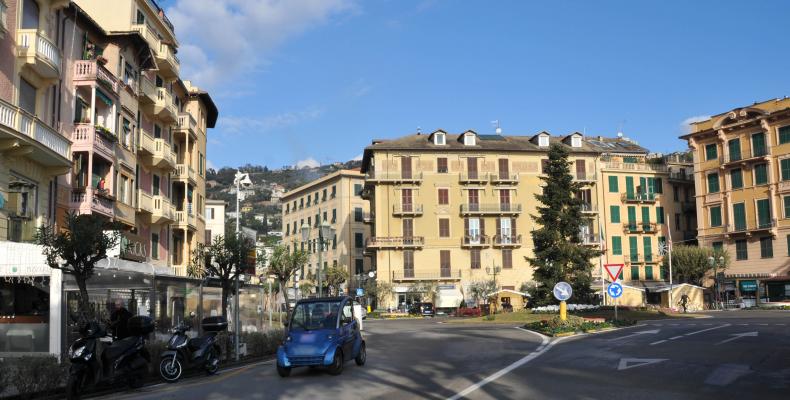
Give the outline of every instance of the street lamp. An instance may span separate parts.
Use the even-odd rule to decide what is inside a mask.
[[[495,292],[498,290],[498,286],[496,281],[496,277],[501,271],[501,267],[497,266],[493,263],[492,262],[492,267],[487,267],[485,268],[486,274],[491,275],[493,275],[494,288]],[[498,294],[495,294],[494,299],[494,314],[496,311],[498,298]]]
[[[236,187],[236,207],[235,230],[240,247],[241,244],[239,239],[240,225],[239,219],[240,213],[240,201],[244,196],[240,193],[242,185],[246,189],[250,188],[254,185],[248,174],[237,171],[234,177],[234,183]],[[239,352],[240,348],[239,339],[240,319],[239,310],[239,274],[236,270],[235,281],[234,310],[234,324],[235,360],[239,362]]]
[[[319,246],[318,253],[318,267],[317,271],[318,283],[318,297],[322,297],[322,275],[323,269],[322,254],[324,250],[324,246],[329,244],[329,238],[334,236],[335,229],[325,220],[320,225],[318,231],[318,242]],[[307,242],[310,238],[311,228],[307,223],[303,223],[300,229],[303,242]],[[321,215],[321,211],[319,207],[318,211],[318,215]]]
[[[711,255],[708,259],[708,263],[711,268],[713,268],[714,276],[715,300],[716,298],[717,306],[721,301],[720,294],[719,279],[718,272],[718,268],[723,266],[725,261],[723,256],[718,257],[718,259]]]

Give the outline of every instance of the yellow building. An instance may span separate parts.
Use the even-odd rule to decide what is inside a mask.
[[[330,266],[346,268],[350,278],[346,285],[347,292],[352,294],[368,278],[367,274],[370,270],[371,260],[364,253],[366,240],[370,237],[370,226],[371,216],[368,202],[361,197],[365,176],[357,170],[340,170],[284,193],[281,200],[282,206],[283,242],[291,249],[297,248],[309,253],[309,262],[298,274],[299,280],[308,280],[316,284],[320,252],[324,269]],[[327,243],[322,251],[318,238],[319,227],[324,221],[333,229],[331,237],[323,237]],[[308,240],[303,242],[302,226],[309,227]]]
[[[790,298],[790,193],[790,98],[771,100],[732,110],[692,124],[690,133],[681,137],[687,140],[693,152],[696,193],[696,206],[699,217],[699,240],[701,246],[726,249],[730,255],[731,265],[725,272],[724,281],[720,283],[724,299],[742,298],[747,305],[765,301],[778,301]]]

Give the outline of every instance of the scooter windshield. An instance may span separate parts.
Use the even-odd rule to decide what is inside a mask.
[[[293,331],[329,329],[335,329],[340,306],[340,301],[322,301],[320,302],[315,302],[299,303],[294,310],[290,328]]]

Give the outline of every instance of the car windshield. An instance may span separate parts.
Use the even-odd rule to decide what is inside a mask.
[[[340,305],[340,301],[328,301],[324,302],[310,302],[298,304],[294,310],[292,319],[290,329],[294,331],[304,330],[333,329],[335,328]]]
[[[423,309],[426,310],[431,310],[433,307],[434,306],[430,303],[427,303],[423,304]]]

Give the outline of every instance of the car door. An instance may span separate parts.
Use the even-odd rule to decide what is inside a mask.
[[[340,329],[341,333],[342,347],[344,358],[349,359],[353,358],[353,348],[355,328],[354,329],[355,321],[353,315],[352,303],[347,301],[343,305],[341,314]]]

